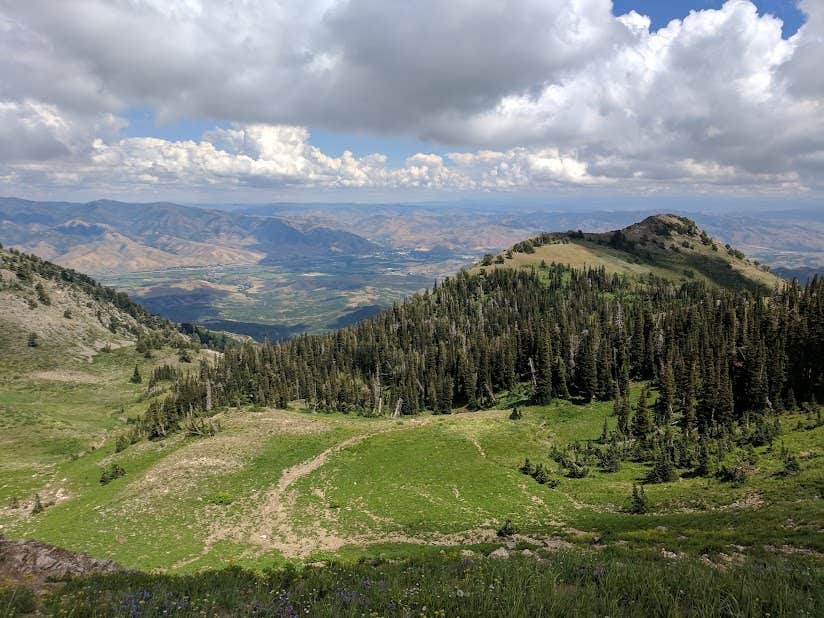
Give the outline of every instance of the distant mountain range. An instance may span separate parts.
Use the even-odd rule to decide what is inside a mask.
[[[311,222],[358,234],[377,244],[399,248],[441,248],[468,255],[499,251],[537,233],[552,230],[584,230],[602,232],[622,228],[655,213],[661,209],[614,210],[565,210],[549,204],[544,208],[514,202],[510,205],[470,204],[453,205],[443,204],[278,204],[237,207],[234,212],[282,217],[296,224]],[[824,271],[824,208],[816,206],[789,210],[729,211],[714,213],[709,202],[705,212],[673,210],[677,214],[688,216],[714,237],[739,249],[749,256],[770,265],[787,276],[805,278]]]
[[[305,222],[292,223],[280,218],[209,210],[170,203],[153,203],[137,204],[103,200],[86,203],[37,202],[13,198],[0,198],[0,242],[40,256],[65,266],[94,274],[121,273],[190,266],[277,263],[298,258],[326,258],[341,254],[354,255],[367,254],[378,249],[374,244],[358,235]]]
[[[0,242],[96,277],[108,285],[127,292],[151,310],[173,321],[198,323],[259,338],[277,339],[298,333],[340,327],[387,306],[480,259],[486,253],[494,254],[547,230],[588,230],[589,235],[621,229],[652,214],[648,211],[560,211],[529,204],[285,204],[197,207],[162,202],[137,204],[102,200],[86,203],[42,202],[0,197]],[[734,213],[686,213],[722,245],[729,243],[752,260],[746,269],[764,278],[756,262],[769,265],[775,275],[804,281],[824,271],[824,210],[814,208]],[[680,281],[688,269],[702,278],[702,267],[714,264],[700,256],[662,254],[650,244],[642,255],[618,256],[604,240],[595,253],[623,271],[638,270],[647,253],[670,264],[670,277]],[[549,260],[562,249],[584,259],[594,246],[541,247]],[[736,274],[718,270],[716,275]]]

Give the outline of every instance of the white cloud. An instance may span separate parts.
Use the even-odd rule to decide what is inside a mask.
[[[95,114],[91,115],[68,113],[56,106],[29,99],[18,101],[0,100],[0,163],[30,160],[46,160],[60,158],[88,148],[92,140],[99,136],[109,138],[117,134],[125,125],[125,122],[111,114]]]
[[[561,156],[556,150],[530,151],[515,149],[505,152],[457,153],[449,154],[449,166],[440,155],[422,153],[410,156],[400,168],[388,168],[386,157],[380,154],[358,157],[347,151],[338,157],[331,157],[309,143],[309,132],[303,127],[263,125],[237,125],[233,128],[209,132],[202,141],[170,141],[154,138],[127,138],[108,143],[96,138],[90,150],[63,159],[61,166],[36,162],[15,166],[27,182],[41,184],[173,185],[183,184],[187,186],[234,185],[249,187],[392,188],[479,190],[525,187],[547,183],[586,183],[592,180],[586,173],[586,165],[568,157]]]
[[[101,186],[173,185],[210,186],[510,190],[560,186],[608,186],[616,190],[668,191],[675,187],[718,187],[772,191],[822,190],[824,167],[824,4],[816,0],[800,0],[809,19],[795,36],[782,40],[780,21],[757,11],[749,0],[730,0],[719,10],[696,11],[651,34],[649,18],[634,12],[614,18],[609,0],[541,0],[483,1],[327,0],[222,2],[217,0],[27,0],[0,0],[0,181],[7,184],[84,182]],[[411,135],[451,146],[456,152],[447,156],[416,154],[394,169],[383,155],[332,157],[309,143],[307,127]],[[129,106],[149,106],[163,118],[193,116],[231,122],[233,128],[211,131],[195,142],[121,137],[118,115]]]

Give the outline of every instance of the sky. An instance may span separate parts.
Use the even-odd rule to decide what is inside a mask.
[[[824,0],[449,0],[62,0],[0,0],[0,194],[39,199],[175,200],[189,202],[505,200],[536,199],[615,201],[682,199],[746,204],[816,202],[824,193]]]

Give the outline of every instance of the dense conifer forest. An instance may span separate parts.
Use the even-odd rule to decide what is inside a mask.
[[[202,365],[199,374],[181,377],[167,401],[151,406],[144,422],[149,437],[159,437],[188,415],[208,413],[216,407],[255,404],[285,407],[293,400],[304,400],[311,409],[375,415],[413,414],[426,410],[445,414],[458,407],[477,409],[493,405],[501,391],[520,391],[539,404],[557,397],[584,401],[614,399],[621,432],[641,438],[677,426],[685,435],[702,435],[743,423],[749,425],[804,402],[819,400],[824,396],[824,370],[819,357],[824,341],[824,306],[820,279],[803,286],[793,282],[768,294],[715,288],[694,281],[679,285],[650,276],[641,281],[606,273],[603,269],[576,270],[552,264],[529,270],[494,270],[470,274],[465,271],[371,319],[330,334],[302,336],[287,342],[247,345],[229,351],[213,366]],[[638,410],[630,410],[628,395],[630,381],[648,381],[660,395]]]

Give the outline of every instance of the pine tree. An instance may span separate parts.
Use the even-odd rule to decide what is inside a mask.
[[[554,382],[553,385],[553,389],[557,397],[564,399],[570,399],[570,393],[568,387],[566,366],[560,355],[556,355],[555,359],[553,375]]]
[[[698,476],[707,477],[714,475],[717,469],[717,461],[711,452],[706,440],[702,439],[699,443],[698,462],[695,472]]]
[[[630,416],[631,408],[629,401],[627,392],[616,392],[613,407],[614,414],[617,418],[617,428],[620,433],[624,435],[629,435]]]
[[[132,377],[130,378],[130,382],[136,384],[142,383],[142,377],[139,371],[139,369],[138,365],[135,365],[134,371]]]
[[[671,364],[667,363],[662,368],[659,383],[659,387],[660,395],[655,405],[655,422],[660,428],[670,424],[675,404],[676,392],[675,382]]]
[[[690,371],[686,390],[684,394],[684,404],[682,414],[682,427],[685,433],[691,432],[696,427],[697,413],[697,393],[699,380],[698,367],[696,362],[692,362],[690,367]]]
[[[578,392],[585,402],[590,402],[597,396],[598,386],[598,378],[596,361],[593,348],[594,344],[594,337],[592,333],[587,335],[581,346],[580,358],[578,360],[576,367],[576,384]]]
[[[734,398],[729,371],[729,366],[726,360],[722,360],[719,382],[716,417],[717,421],[721,424],[726,425],[731,423],[734,418]]]
[[[678,475],[669,453],[666,448],[659,448],[656,455],[654,465],[647,477],[647,481],[653,483],[663,483],[677,480]]]
[[[652,426],[647,399],[648,394],[646,384],[642,388],[637,406],[633,417],[632,434],[635,438],[643,440],[651,430]]]
[[[545,335],[543,343],[539,346],[537,360],[535,398],[536,403],[543,405],[550,403],[554,395],[553,386],[553,377],[552,364],[553,354],[551,337]]]
[[[648,500],[643,487],[633,484],[630,508],[630,512],[634,514],[645,514],[648,512],[649,506]]]

